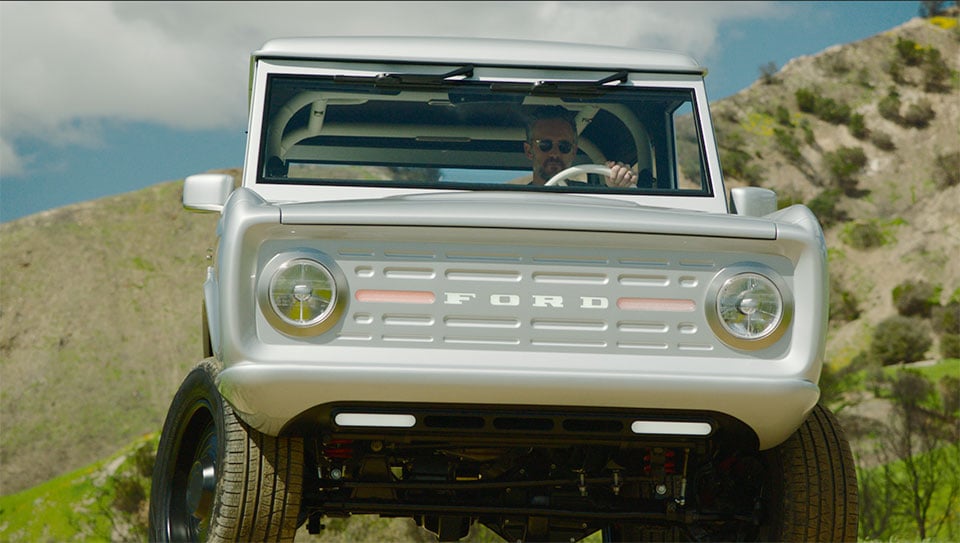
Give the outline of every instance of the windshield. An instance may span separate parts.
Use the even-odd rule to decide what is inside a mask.
[[[265,183],[487,190],[546,190],[570,192],[612,191],[668,195],[711,196],[693,93],[690,89],[647,88],[604,81],[523,83],[478,81],[437,77],[385,75],[365,77],[278,75],[269,76],[257,182]],[[609,166],[612,162],[630,169],[637,184],[626,187],[607,186],[609,172],[588,165]],[[572,167],[579,167],[555,180],[554,174]]]

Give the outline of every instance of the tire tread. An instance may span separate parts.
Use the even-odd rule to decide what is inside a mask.
[[[292,542],[298,525],[304,462],[303,438],[268,436],[244,424],[220,395],[215,383],[220,366],[212,357],[200,362],[187,377],[174,398],[164,428],[164,434],[176,435],[179,428],[188,423],[196,406],[201,405],[217,425],[217,485],[206,535],[208,541]],[[150,539],[162,542],[180,538],[166,533],[166,527],[172,522],[180,526],[184,519],[171,517],[171,502],[185,500],[183,495],[176,496],[170,484],[172,461],[188,443],[178,445],[162,434],[158,457],[159,470],[155,469],[150,515]]]
[[[857,540],[858,505],[856,473],[850,446],[833,414],[819,403],[802,426],[784,443],[774,449],[773,454],[778,455],[783,478],[783,494],[777,526],[772,526],[774,532],[779,532],[778,540],[804,542],[819,541],[836,542]]]

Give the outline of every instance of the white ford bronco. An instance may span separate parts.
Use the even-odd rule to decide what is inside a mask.
[[[556,43],[464,39],[322,38],[271,40],[252,56],[248,140],[240,187],[228,175],[204,174],[188,177],[182,190],[185,209],[220,213],[215,259],[203,285],[204,359],[188,374],[173,401],[161,434],[150,504],[151,541],[291,541],[301,525],[320,533],[324,518],[363,514],[410,518],[443,541],[461,540],[476,522],[509,541],[576,541],[600,531],[604,541],[856,540],[857,480],[849,446],[832,414],[817,402],[827,320],[827,276],[824,238],[816,217],[801,204],[779,210],[773,192],[753,187],[725,189],[704,84],[705,69],[681,54]]]

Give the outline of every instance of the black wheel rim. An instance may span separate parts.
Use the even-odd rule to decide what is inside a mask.
[[[170,493],[168,497],[169,511],[167,522],[167,531],[171,541],[205,541],[208,537],[217,478],[217,426],[207,405],[198,405],[189,417],[189,421],[178,436],[177,442],[174,447],[175,454],[170,483]]]

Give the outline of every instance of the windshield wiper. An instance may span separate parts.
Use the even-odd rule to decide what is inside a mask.
[[[628,72],[624,71],[620,71],[595,81],[538,81],[530,91],[534,94],[601,94],[606,92],[613,87],[626,82],[628,78]],[[615,86],[610,84],[616,82]]]
[[[535,83],[497,82],[491,83],[489,87],[492,92],[525,93],[540,95],[578,95],[597,96],[605,93],[628,80],[628,71],[622,70],[600,79],[575,81],[563,80],[543,80]],[[357,76],[335,75],[334,81],[340,83],[353,83],[372,84],[379,88],[395,89],[399,87],[439,87],[457,77],[472,78],[474,74],[474,65],[464,65],[445,73],[437,74],[397,73],[383,73],[373,76]]]
[[[395,73],[384,73],[373,76],[344,76],[340,75],[334,76],[334,82],[351,83],[372,83],[378,87],[419,86],[438,87],[456,77],[462,76],[466,79],[472,78],[474,73],[474,65],[464,65],[445,73],[439,74]]]
[[[440,85],[455,77],[462,76],[466,79],[473,77],[474,69],[473,65],[466,65],[442,74],[412,74],[390,73],[381,74],[376,77],[376,84],[400,84],[423,85]]]
[[[565,80],[552,81],[544,80],[533,83],[497,83],[491,84],[490,91],[499,92],[518,92],[542,95],[600,95],[621,84],[625,83],[628,79],[628,71],[618,71],[606,77],[596,80],[571,81]]]

